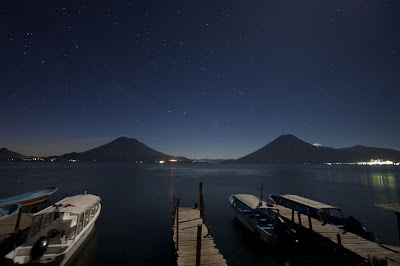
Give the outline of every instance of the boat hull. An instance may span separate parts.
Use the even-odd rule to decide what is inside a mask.
[[[251,219],[247,216],[239,209],[233,204],[233,199],[231,196],[230,200],[231,206],[233,210],[235,216],[241,223],[243,225],[249,230],[257,235],[260,239],[269,244],[278,244],[279,242],[278,238],[271,235],[267,233],[258,226],[255,221]]]
[[[71,248],[67,250],[64,254],[59,255],[55,257],[54,256],[50,257],[53,260],[56,265],[60,265],[62,266],[67,265],[70,259],[77,251],[92,233],[95,224],[93,222],[84,233],[83,231],[82,234],[83,234],[80,238],[75,244],[71,246]]]
[[[23,207],[40,203],[46,200],[53,194],[57,191],[57,187],[50,187],[45,189],[44,189],[26,193],[6,198],[2,199],[0,199],[0,206],[5,206],[13,204],[21,204],[22,206]]]

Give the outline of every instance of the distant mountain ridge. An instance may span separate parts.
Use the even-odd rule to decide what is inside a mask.
[[[76,152],[65,154],[61,156],[51,156],[47,158],[54,158],[57,160],[69,161],[67,160],[89,161],[110,162],[135,162],[139,161],[144,162],[167,161],[172,159],[176,159],[179,161],[190,161],[184,157],[176,157],[159,152],[149,147],[133,138],[120,137],[109,143],[93,149],[84,152],[76,153]]]
[[[358,145],[353,147],[337,149],[321,146],[315,146],[303,141],[292,135],[283,135],[256,151],[234,161],[237,163],[248,163],[271,164],[292,164],[305,163],[318,164],[330,162],[338,162],[345,163],[349,162],[368,161],[372,159],[380,159],[400,161],[400,152],[395,150],[362,146]]]
[[[340,163],[357,162],[361,161],[365,162],[374,159],[378,159],[391,160],[395,162],[400,162],[400,151],[358,145],[351,147],[338,149],[321,146],[315,146],[303,141],[292,135],[283,135],[258,150],[236,160],[214,160],[208,159],[194,160],[197,162],[220,162],[272,164],[296,164],[303,163],[318,164],[330,162],[334,163],[338,162]],[[120,137],[111,142],[88,151],[68,153],[60,156],[51,156],[43,158],[46,160],[67,161],[73,160],[82,161],[117,162],[150,162],[174,160],[181,162],[192,162],[192,160],[182,157],[177,157],[162,153],[151,148],[133,138]],[[21,161],[25,158],[31,158],[34,156],[25,156],[9,150],[5,148],[0,148],[0,161]]]
[[[1,148],[0,151],[0,161],[7,161],[12,159],[21,160],[24,156],[20,154],[9,150],[5,148]]]

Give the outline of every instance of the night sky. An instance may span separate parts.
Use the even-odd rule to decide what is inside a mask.
[[[87,150],[109,142],[120,136],[132,137],[161,152],[193,158],[238,158],[256,150],[283,134],[292,134],[308,142],[338,148],[347,147],[359,144],[400,150],[400,0],[345,0],[341,1],[321,0],[189,1],[124,1],[29,1],[5,0],[0,3],[1,86],[0,95],[0,146],[27,155],[59,155],[67,152]]]

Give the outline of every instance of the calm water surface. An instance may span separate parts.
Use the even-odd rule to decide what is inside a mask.
[[[206,224],[211,227],[211,233],[218,247],[230,265],[304,265],[313,264],[309,257],[293,256],[288,252],[278,252],[256,238],[240,225],[234,217],[228,201],[229,195],[237,193],[246,193],[258,195],[257,187],[264,183],[264,194],[296,194],[340,207],[346,216],[353,216],[362,221],[364,226],[382,242],[394,245],[400,245],[397,229],[397,221],[394,213],[374,206],[374,204],[396,202],[400,200],[400,167],[362,167],[312,166],[308,165],[288,166],[242,165],[220,164],[141,165],[124,163],[103,164],[97,163],[55,164],[46,164],[0,163],[0,198],[51,186],[58,186],[58,191],[51,199],[54,203],[68,195],[80,194],[85,191],[102,197],[102,212],[96,224],[95,231],[74,262],[77,265],[169,265],[171,261],[171,232],[173,200],[174,195],[180,198],[181,206],[194,206],[198,201],[198,183],[202,180],[205,205]]]

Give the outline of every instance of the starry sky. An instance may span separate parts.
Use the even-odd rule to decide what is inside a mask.
[[[120,136],[132,137],[161,152],[193,158],[238,158],[256,150],[283,134],[292,134],[307,142],[338,148],[353,146],[358,144],[400,150],[400,87],[400,0],[253,0],[247,1],[227,0],[199,1],[163,0],[59,1],[5,0],[0,2],[0,45],[1,65],[0,116],[0,146],[27,155],[42,156],[84,151],[107,143]]]

